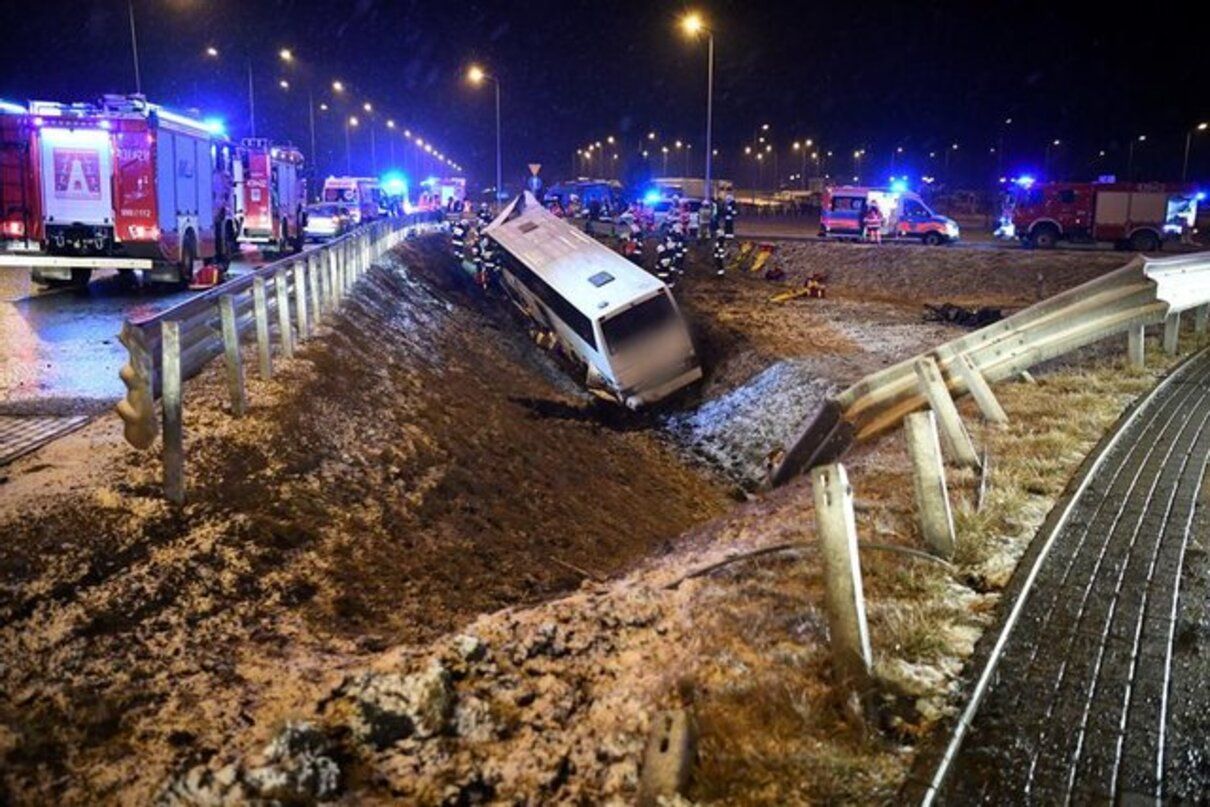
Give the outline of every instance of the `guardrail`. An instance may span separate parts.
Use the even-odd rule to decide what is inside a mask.
[[[240,346],[246,335],[255,334],[259,376],[272,377],[273,339],[278,340],[280,355],[291,358],[296,344],[309,338],[321,322],[339,307],[344,297],[375,259],[410,235],[439,226],[440,213],[422,213],[398,219],[379,220],[333,240],[241,275],[153,316],[124,322],[119,338],[129,351],[129,362],[119,373],[129,392],[116,409],[125,422],[125,439],[137,449],[150,449],[159,433],[154,407],[155,397],[162,397],[164,496],[177,503],[184,501],[184,458],[182,428],[182,384],[221,354],[225,357],[227,380],[234,416],[243,416],[247,406]]]
[[[1037,364],[1101,340],[1126,332],[1130,359],[1137,367],[1142,365],[1143,328],[1164,322],[1164,349],[1175,355],[1182,312],[1196,310],[1195,330],[1204,333],[1210,308],[1210,252],[1162,259],[1135,258],[1120,269],[1031,306],[1007,318],[861,379],[825,404],[786,445],[768,480],[771,486],[781,485],[802,470],[837,459],[853,441],[865,439],[895,427],[909,414],[929,405],[929,386],[918,367],[923,360],[935,362],[948,397],[973,394],[985,415],[998,406],[988,384],[1018,375]]]

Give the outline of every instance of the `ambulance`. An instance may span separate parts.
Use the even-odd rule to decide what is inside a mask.
[[[956,222],[931,210],[918,194],[897,187],[881,188],[858,186],[843,186],[825,189],[822,200],[820,237],[832,239],[860,239],[863,231],[863,220],[870,205],[876,203],[882,215],[884,239],[903,240],[914,240],[930,246],[952,243],[960,240],[960,231]]]

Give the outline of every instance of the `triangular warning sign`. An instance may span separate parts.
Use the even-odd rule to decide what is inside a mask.
[[[528,164],[528,168],[533,176],[537,176],[541,168],[541,164],[533,163]]]

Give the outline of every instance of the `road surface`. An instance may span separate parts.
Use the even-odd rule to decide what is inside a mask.
[[[1210,793],[1210,760],[1205,745],[1210,732],[1210,621],[1207,616],[1207,593],[1210,589],[1210,537],[1205,472],[1210,451],[1210,353],[1204,352],[1188,362],[1138,410],[1072,503],[1072,510],[1042,558],[989,685],[937,796],[942,804],[1013,803],[1198,803]],[[1028,556],[1021,568],[1034,565]]]
[[[0,362],[0,415],[35,414],[58,416],[95,413],[106,408],[126,392],[117,375],[126,353],[117,336],[124,318],[154,314],[191,297],[195,292],[170,289],[158,284],[140,288],[123,285],[115,271],[97,271],[86,290],[44,289],[31,282],[27,270],[1,269],[0,274]],[[258,253],[248,251],[243,259],[232,264],[231,274],[247,272],[262,262]]]

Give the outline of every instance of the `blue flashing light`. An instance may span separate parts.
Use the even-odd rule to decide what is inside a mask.
[[[890,184],[890,191],[894,193],[904,193],[908,191],[908,185],[905,179],[901,178],[893,178]]]
[[[1198,201],[1204,201],[1206,198],[1206,194],[1204,191],[1200,191],[1195,194],[1195,199]]]
[[[387,194],[393,196],[402,196],[406,194],[408,185],[406,177],[401,172],[393,171],[381,176],[380,184]]]
[[[221,118],[208,118],[203,121],[204,127],[211,135],[222,136],[226,135],[225,123]]]
[[[22,114],[27,112],[27,109],[23,106],[1,99],[0,100],[0,111],[17,114]]]
[[[1023,188],[1028,189],[1036,183],[1036,179],[1029,175],[1023,175],[1018,177],[1014,180],[1015,184]]]
[[[651,189],[646,192],[643,198],[644,204],[653,205],[659,202],[662,197],[660,191],[656,189]]]

